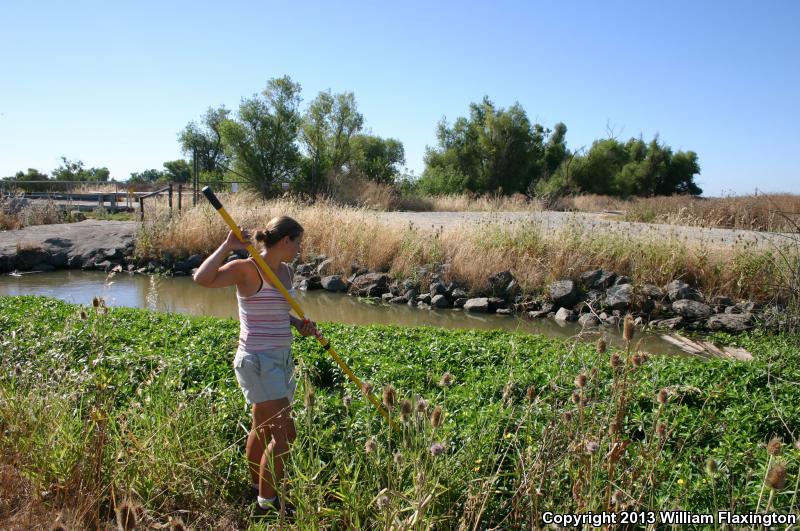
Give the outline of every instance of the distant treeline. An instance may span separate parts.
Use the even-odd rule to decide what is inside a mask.
[[[444,118],[437,127],[437,145],[426,149],[424,172],[417,178],[400,170],[405,162],[404,146],[399,140],[372,135],[364,130],[364,120],[353,93],[321,92],[301,110],[301,86],[287,76],[271,79],[261,93],[242,100],[236,113],[222,106],[208,109],[199,121],[190,121],[177,137],[186,159],[165,162],[163,170],[149,169],[131,174],[129,180],[143,182],[171,181],[184,183],[191,179],[191,162],[195,159],[202,182],[243,181],[266,196],[274,196],[287,188],[295,192],[309,194],[330,193],[368,181],[393,185],[402,193],[440,194],[481,193],[547,196],[588,193],[626,197],[702,193],[693,178],[701,171],[696,152],[674,151],[656,137],[648,142],[636,137],[625,142],[612,138],[596,140],[588,150],[571,151],[566,144],[567,125],[558,122],[551,129],[530,121],[518,102],[507,109],[497,107],[487,97],[469,106],[468,116],[458,118],[450,125]],[[83,163],[62,157],[63,164],[53,172],[54,180],[109,180],[107,168],[83,168]],[[40,180],[49,178],[33,168],[5,179]]]

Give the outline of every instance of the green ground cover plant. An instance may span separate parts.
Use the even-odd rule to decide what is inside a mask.
[[[299,387],[294,405],[298,434],[288,469],[287,494],[299,511],[295,521],[250,522],[248,505],[249,478],[242,451],[250,421],[231,366],[238,330],[237,321],[106,307],[102,301],[88,308],[42,297],[4,297],[0,307],[0,528],[63,522],[65,527],[98,527],[127,515],[138,523],[222,529],[289,526],[303,529],[476,528],[528,529],[542,525],[544,511],[567,513],[678,508],[698,512],[721,510],[797,513],[800,457],[800,348],[793,337],[756,332],[738,336],[717,335],[715,341],[743,346],[755,355],[753,363],[665,356],[638,352],[634,336],[625,350],[607,350],[605,346],[517,333],[322,324],[324,332],[354,371],[380,394],[399,426],[394,432],[313,340],[296,339]]]

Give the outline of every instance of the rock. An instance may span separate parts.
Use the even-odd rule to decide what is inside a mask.
[[[597,289],[593,289],[586,293],[584,300],[593,306],[599,303],[603,298],[605,294],[602,290]]]
[[[581,315],[578,319],[579,324],[584,328],[595,327],[600,326],[600,321],[594,314],[589,313]]]
[[[383,302],[388,302],[395,297],[390,292],[388,292],[390,293],[385,293],[381,295],[381,300],[382,298]]]
[[[513,315],[513,309],[509,308],[501,308],[496,310],[497,315]]]
[[[719,307],[726,307],[731,306],[734,304],[731,298],[726,296],[720,296],[718,295],[711,298],[710,303],[712,306]]]
[[[425,303],[421,301],[417,303],[417,307],[420,309],[426,310],[430,310],[431,308],[431,306],[430,305]]]
[[[314,273],[314,264],[310,263],[304,263],[306,264],[301,264],[296,267],[295,272],[296,275],[307,277]]]
[[[581,281],[587,290],[603,290],[612,285],[616,277],[616,273],[600,270],[593,270],[587,271],[581,274]]]
[[[309,289],[309,279],[307,278],[302,278],[298,281],[296,281],[292,284],[294,288],[299,290],[306,291]]]
[[[629,276],[619,275],[615,280],[613,285],[616,286],[628,284],[631,284],[631,280]]]
[[[655,327],[665,329],[674,330],[678,328],[682,325],[684,321],[683,317],[678,316],[674,318],[661,320],[651,321],[651,325]]]
[[[134,264],[130,263],[126,266],[125,270],[130,273],[135,271],[136,270],[136,266]]]
[[[446,287],[441,281],[437,281],[430,284],[429,289],[430,296],[433,297],[440,295],[444,296],[448,292]]]
[[[467,298],[467,294],[465,290],[461,288],[454,288],[450,294],[451,298],[456,299],[463,298]]]
[[[613,310],[625,311],[630,307],[633,299],[633,288],[631,284],[621,284],[609,287],[606,293],[606,305]]]
[[[431,298],[430,303],[432,307],[439,308],[449,308],[450,304],[447,298],[444,294],[437,294]]]
[[[406,279],[401,283],[402,287],[402,291],[406,292],[410,290],[416,290],[416,288],[417,284],[411,279]]]
[[[395,297],[390,299],[389,302],[392,304],[405,304],[409,302],[408,298],[404,296],[398,296],[400,297]]]
[[[713,313],[711,307],[701,302],[687,299],[683,299],[673,302],[672,307],[673,312],[687,319],[691,320],[706,319],[710,317]]]
[[[330,275],[333,271],[334,260],[331,258],[327,258],[322,261],[317,265],[316,269],[316,273],[322,276]]]
[[[135,270],[135,274],[145,275],[148,274],[148,270],[146,267],[142,267]]]
[[[455,299],[453,303],[453,307],[459,309],[463,308],[468,299],[465,297],[462,297]]]
[[[328,259],[327,255],[322,254],[320,255],[316,255],[312,260],[314,264],[315,267],[317,267],[322,263]]]
[[[485,297],[475,298],[469,299],[464,303],[463,307],[464,311],[468,312],[477,313],[489,313],[489,299]]]
[[[540,310],[548,313],[552,312],[556,309],[553,303],[549,302],[546,301],[541,304]]]
[[[346,292],[348,288],[346,282],[338,275],[330,275],[322,278],[320,282],[322,287],[323,288],[328,291],[335,292]]]
[[[112,262],[108,260],[103,260],[105,261],[97,262],[95,263],[93,268],[99,270],[103,271],[108,272],[113,266]]]
[[[552,283],[549,288],[549,297],[555,307],[572,307],[577,301],[577,289],[573,280],[560,280]]]
[[[488,300],[489,309],[488,307],[489,312],[493,312],[499,309],[506,307],[506,302],[503,298],[497,297],[489,297]]]
[[[416,301],[419,302],[423,302],[426,304],[430,304],[432,299],[431,295],[427,293],[420,295],[416,297]]]
[[[702,295],[698,291],[691,287],[686,283],[680,280],[674,280],[665,286],[664,290],[669,298],[670,302],[674,302],[678,300],[685,300],[702,301],[703,299]]]
[[[616,326],[620,323],[621,319],[617,316],[611,315],[602,320],[606,325],[612,326]]]
[[[645,284],[638,289],[642,295],[651,299],[658,300],[663,299],[664,293],[658,286],[651,284]]]
[[[361,296],[376,297],[388,292],[389,276],[384,273],[367,273],[354,277],[349,288],[349,293],[354,295]]]
[[[708,320],[706,324],[709,329],[713,331],[740,332],[753,328],[753,317],[751,313],[731,314],[722,313],[711,316]]]
[[[388,286],[381,286],[376,284],[374,285],[370,285],[366,290],[365,295],[360,296],[365,296],[371,298],[377,298],[382,297],[382,294],[389,293]]]
[[[514,278],[510,271],[506,270],[491,275],[487,280],[488,290],[492,296],[507,297],[507,288]]]
[[[548,313],[550,313],[549,311],[541,310],[537,310],[535,311],[531,311],[527,313],[528,317],[532,319],[537,319],[547,317]]]
[[[412,288],[405,291],[405,292],[402,296],[409,300],[411,300],[416,298],[418,294],[416,289]]]
[[[646,319],[642,316],[638,316],[633,321],[635,326],[640,327],[644,326],[646,323]]]
[[[203,263],[204,259],[203,257],[197,254],[193,254],[186,259],[185,262],[190,270],[195,268],[199,268],[202,263]]]
[[[563,307],[556,312],[555,317],[555,321],[566,322],[571,322],[577,320],[575,313],[571,310],[567,309]]]
[[[56,268],[52,265],[46,262],[42,262],[35,265],[31,268],[31,271],[36,272],[47,272],[54,271]]]

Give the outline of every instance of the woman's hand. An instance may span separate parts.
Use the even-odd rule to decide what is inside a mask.
[[[228,251],[233,251],[246,249],[250,242],[250,236],[248,231],[243,229],[239,228],[243,236],[244,242],[240,241],[233,231],[229,231],[228,235],[226,239],[223,244]]]
[[[317,335],[316,323],[310,320],[307,319],[303,320],[298,320],[299,322],[295,325],[301,335],[305,337],[312,335]]]

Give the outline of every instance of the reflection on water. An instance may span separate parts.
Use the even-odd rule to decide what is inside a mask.
[[[201,288],[188,277],[168,277],[116,274],[109,278],[105,273],[93,271],[61,270],[55,272],[39,274],[26,274],[20,277],[0,275],[0,295],[46,295],[73,303],[89,305],[94,296],[102,296],[108,305],[142,308],[159,311],[232,318],[238,318],[234,287],[215,289]],[[550,319],[529,320],[505,316],[472,314],[450,310],[421,310],[404,305],[386,305],[379,303],[366,303],[350,296],[322,291],[299,292],[298,301],[308,317],[315,320],[361,325],[374,324],[389,324],[401,326],[436,326],[446,328],[495,329],[543,334],[550,337],[571,338],[581,331],[576,323],[558,323]],[[653,334],[642,338],[641,348],[653,353],[681,353],[676,348]],[[612,344],[619,346],[622,342],[619,330],[604,329]],[[587,341],[598,337],[595,333],[586,335]]]

